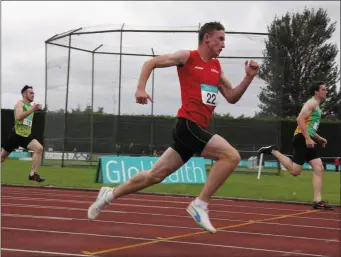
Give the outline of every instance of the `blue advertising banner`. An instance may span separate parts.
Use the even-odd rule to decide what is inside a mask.
[[[140,172],[145,172],[151,169],[160,157],[141,157],[119,156],[105,156],[99,158],[97,169],[97,173],[96,182],[107,184],[121,184],[125,182],[135,175]],[[185,164],[175,172],[164,179],[161,183],[166,184],[178,183],[181,184],[205,184],[207,177],[204,158],[198,157],[193,157]]]

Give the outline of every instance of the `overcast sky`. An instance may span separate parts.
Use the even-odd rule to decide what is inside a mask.
[[[337,28],[332,41],[336,43],[340,50],[340,1],[328,2],[216,2],[185,2],[181,1],[173,2],[89,2],[54,1],[48,2],[5,1],[1,3],[1,69],[1,108],[13,108],[14,104],[21,98],[20,89],[26,84],[34,86],[36,97],[35,102],[45,104],[45,40],[53,36],[73,29],[91,27],[92,31],[101,28],[119,28],[121,23],[126,23],[125,28],[148,29],[153,28],[194,29],[208,21],[221,21],[228,31],[267,32],[267,27],[275,17],[290,12],[303,10],[305,6],[309,8],[325,8],[332,20],[337,22]],[[195,49],[197,45],[197,34],[183,34],[125,33],[123,40],[123,52],[151,54],[151,47],[158,54],[184,49]],[[102,106],[107,113],[118,113],[118,81],[119,61],[118,56],[108,55],[95,55],[94,107]],[[91,102],[91,74],[92,54],[72,50],[71,57],[69,108],[76,108],[78,104],[83,108]],[[47,98],[49,109],[65,108],[67,57],[67,49],[53,46],[48,46],[48,85]],[[180,90],[176,70],[173,66],[172,68],[155,70],[154,114],[162,114],[175,115],[180,105]],[[148,58],[123,56],[122,68],[121,113],[149,114],[151,110],[151,105],[143,106],[135,104],[134,94],[141,66]],[[226,47],[221,54],[225,56],[262,56],[265,36],[245,36],[227,35]],[[258,111],[258,94],[264,83],[256,78],[241,100],[235,105],[230,105],[220,96],[216,113],[229,113],[236,116],[243,114],[249,116]],[[72,45],[93,50],[100,44],[105,44],[99,51],[119,52],[119,33],[111,34],[96,34],[72,37]],[[244,59],[221,59],[223,69],[234,85],[238,84],[244,75]],[[146,91],[151,94],[151,77]],[[58,41],[66,44],[67,37]],[[340,67],[340,53],[336,62]]]

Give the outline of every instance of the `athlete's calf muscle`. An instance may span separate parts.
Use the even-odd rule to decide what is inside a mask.
[[[169,175],[173,173],[183,165],[183,162],[180,156],[174,149],[170,148],[168,148],[158,160],[154,165],[152,169],[149,171],[151,176],[156,177],[162,179],[160,182]]]
[[[128,194],[136,192],[152,185],[160,183],[169,175],[173,173],[183,165],[182,160],[180,156],[176,151],[169,147],[164,153],[158,160],[154,165],[151,170],[140,172],[125,183],[116,187],[114,193],[115,198],[121,197]]]

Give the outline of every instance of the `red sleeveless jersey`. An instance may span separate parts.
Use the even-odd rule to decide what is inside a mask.
[[[182,104],[178,112],[177,117],[182,117],[192,121],[205,128],[209,126],[212,115],[217,103],[218,90],[220,85],[221,66],[217,59],[211,59],[208,63],[202,60],[197,50],[193,51],[190,51],[190,56],[185,64],[177,67],[178,75],[180,83]]]

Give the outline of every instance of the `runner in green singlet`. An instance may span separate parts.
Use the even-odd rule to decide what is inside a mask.
[[[314,137],[318,129],[320,123],[321,117],[321,110],[319,106],[319,104],[316,109],[317,110],[313,110],[306,120],[306,126],[308,133],[310,137]],[[294,133],[294,135],[296,135],[302,133],[302,132],[298,125]],[[308,103],[309,99],[306,103]]]
[[[22,100],[19,100],[15,106],[14,112],[15,124],[12,133],[3,146],[1,154],[1,164],[5,161],[12,151],[16,149],[20,146],[29,150],[34,151],[32,167],[31,171],[29,175],[29,180],[33,180],[39,182],[43,182],[44,180],[37,172],[39,167],[42,156],[43,148],[41,144],[35,139],[31,136],[34,113],[42,107],[38,104],[31,105],[34,99],[34,92],[32,87],[26,85],[21,91],[23,98]]]
[[[322,178],[324,167],[322,162],[318,155],[316,148],[316,142],[320,143],[324,148],[327,143],[326,139],[317,134],[321,118],[321,113],[320,104],[326,100],[327,94],[327,88],[323,82],[318,82],[312,86],[310,92],[312,97],[304,104],[297,118],[297,126],[294,132],[292,144],[294,151],[292,160],[278,151],[275,145],[260,148],[257,155],[264,154],[274,155],[282,165],[294,176],[300,175],[305,161],[309,163],[313,170],[313,178],[314,200],[312,205],[314,209],[324,209],[331,210],[334,208],[322,200]]]

